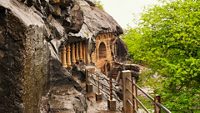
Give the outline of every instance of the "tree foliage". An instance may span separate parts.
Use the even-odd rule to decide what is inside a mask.
[[[155,6],[143,13],[141,17],[141,21],[138,27],[136,28],[129,29],[124,36],[124,40],[128,46],[131,55],[136,62],[141,62],[144,64],[149,66],[153,71],[157,72],[165,78],[162,82],[163,87],[159,89],[158,93],[162,96],[164,103],[168,107],[173,111],[179,113],[183,112],[186,113],[196,112],[200,112],[200,1],[198,0],[177,0],[172,2],[166,3],[161,6]],[[194,109],[199,109],[195,111]]]
[[[104,10],[104,8],[102,2],[98,0],[94,0],[95,6],[102,10]]]

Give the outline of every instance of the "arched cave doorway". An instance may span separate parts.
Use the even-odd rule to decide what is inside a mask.
[[[106,46],[102,41],[99,46],[99,59],[107,58],[106,57]]]

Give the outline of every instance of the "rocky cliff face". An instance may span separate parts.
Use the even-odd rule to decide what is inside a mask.
[[[25,56],[23,65],[24,64],[22,84],[23,84],[23,95],[22,97],[24,105],[24,113],[35,113],[39,112],[38,104],[39,104],[42,94],[47,90],[45,86],[49,78],[48,77],[48,69],[49,53],[47,44],[45,43],[44,42],[45,35],[43,31],[43,28],[40,28],[36,26],[37,27],[30,27],[26,32],[27,39],[25,43]]]
[[[62,79],[62,77],[69,74],[61,65],[58,55],[60,46],[68,42],[83,38],[94,38],[99,32],[115,32],[117,35],[122,33],[120,26],[107,14],[94,7],[94,4],[92,4],[86,0],[0,0],[0,113],[39,113],[39,107],[42,95],[46,92],[50,80],[53,81],[58,79]]]
[[[48,59],[49,55],[47,43],[43,42],[46,36],[45,29],[42,19],[37,15],[32,15],[33,11],[25,12],[18,12],[18,11],[27,9],[24,6],[16,2],[13,5],[6,1],[0,1],[1,5],[0,10],[0,54],[0,113],[18,113],[22,112],[27,113],[39,113],[38,105],[39,101],[44,90],[45,82],[47,79],[48,70],[47,67]],[[28,16],[29,16],[33,19],[31,21]],[[21,7],[19,9],[17,5]]]
[[[72,7],[71,1],[68,0],[66,3],[56,4],[54,1],[38,4],[38,2],[28,1],[5,0],[0,2],[0,68],[0,113],[39,113],[40,111],[39,107],[42,95],[48,90],[48,86],[50,79],[53,81],[68,74],[65,69],[63,69],[58,57],[58,49],[62,42],[63,44],[67,38],[66,35],[67,32],[72,31],[76,32],[80,29],[82,22],[76,20],[77,14],[81,20],[81,11],[75,7],[69,11],[70,7]],[[66,12],[62,13],[58,11],[62,7]],[[70,21],[70,19],[75,19],[74,21]],[[69,18],[70,12],[72,16]],[[63,7],[64,4],[67,7]],[[50,3],[55,5],[50,5]],[[60,19],[61,21],[56,20]]]

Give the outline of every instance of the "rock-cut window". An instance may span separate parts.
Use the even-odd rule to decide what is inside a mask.
[[[99,59],[106,58],[106,47],[104,43],[102,41],[99,46]]]

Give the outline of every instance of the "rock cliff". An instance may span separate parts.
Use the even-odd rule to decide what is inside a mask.
[[[24,5],[17,2],[11,2],[4,0],[0,2],[1,6],[0,7],[0,39],[0,113],[18,113],[22,112],[27,113],[36,113],[40,111],[37,108],[47,79],[48,70],[47,66],[49,53],[47,43],[44,42],[46,37],[45,26],[43,21],[41,17],[35,13],[34,14],[34,9],[29,9]]]
[[[86,0],[0,0],[0,113],[40,113],[39,107],[42,95],[46,94],[52,81],[58,80],[58,79],[70,74],[62,66],[58,55],[60,47],[67,42],[79,40],[86,38],[95,40],[96,35],[101,32],[114,32],[117,36],[123,32],[121,28],[113,18],[103,11],[96,8],[94,4]]]

